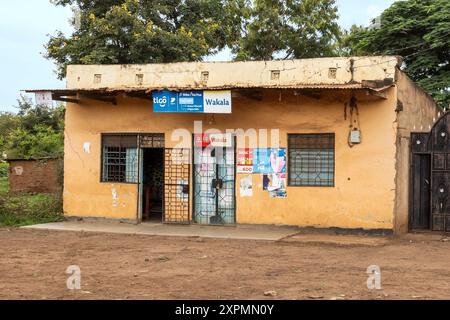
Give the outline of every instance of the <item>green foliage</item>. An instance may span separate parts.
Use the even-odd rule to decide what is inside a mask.
[[[6,152],[9,158],[23,158],[27,159],[30,158],[53,157],[62,155],[63,151],[63,137],[62,132],[58,132],[47,126],[37,124],[31,128],[31,131],[24,130],[23,128],[18,128],[11,133],[9,148]]]
[[[57,5],[73,5],[79,8],[79,18],[73,21],[74,26],[79,23],[76,30],[70,37],[66,37],[60,31],[50,38],[46,46],[47,51],[46,56],[57,63],[59,77],[64,79],[66,66],[70,64],[112,64],[145,63],[186,61],[197,61],[207,55],[213,54],[224,47],[229,41],[229,37],[233,35],[234,24],[224,24],[229,18],[224,4],[228,1],[212,0],[159,0],[108,0],[58,0],[53,2]]]
[[[62,211],[62,203],[60,195],[40,194],[16,194],[0,193],[0,227],[5,226],[13,226],[17,227],[21,226],[59,221],[63,220]],[[0,189],[4,189],[1,186]]]
[[[1,162],[0,160],[0,178],[4,178],[8,176],[8,171],[9,167],[8,163],[4,162]]]
[[[337,23],[338,15],[335,0],[299,0],[293,1],[271,0],[256,0],[249,3],[248,9],[244,12],[243,35],[241,39],[231,47],[236,55],[237,60],[271,60],[278,57],[285,59],[294,58],[307,58],[327,56],[332,56],[336,54],[335,46],[340,35],[340,30]]]
[[[73,24],[78,25],[76,30],[69,38],[60,32],[51,37],[46,46],[46,57],[55,61],[57,65],[59,78],[64,78],[67,64],[110,64],[149,63],[187,61],[198,61],[228,46],[235,54],[237,60],[260,59],[271,59],[281,54],[285,58],[300,58],[335,55],[335,44],[340,32],[337,23],[338,18],[335,0],[294,0],[290,1],[272,0],[164,0],[160,1],[150,0],[55,0],[54,4],[77,6],[80,18],[74,19]]]
[[[7,112],[0,112],[0,159],[2,155],[1,153],[4,151],[7,144],[8,138],[10,134],[14,129],[18,127],[19,123],[19,119],[18,118],[15,114]]]
[[[0,130],[1,134],[0,147],[0,151],[6,154],[8,158],[24,158],[57,157],[63,154],[64,109],[62,105],[55,108],[39,105],[35,106],[28,100],[23,97],[19,101],[19,111],[17,115],[6,113],[0,115]]]
[[[9,188],[8,179],[7,177],[0,177],[0,195],[8,192]]]
[[[409,76],[432,95],[441,106],[448,108],[450,103],[450,16],[450,0],[407,0],[396,2],[381,15],[381,24],[379,28],[364,28],[355,26],[345,36],[342,44],[348,54],[363,55],[367,54],[374,55],[399,55],[404,57],[405,69]]]

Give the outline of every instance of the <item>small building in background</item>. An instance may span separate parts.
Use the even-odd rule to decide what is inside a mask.
[[[9,172],[8,176],[9,184],[9,191],[12,192],[47,193],[56,193],[62,191],[62,160],[58,158],[40,158],[38,159],[7,159],[9,166]]]

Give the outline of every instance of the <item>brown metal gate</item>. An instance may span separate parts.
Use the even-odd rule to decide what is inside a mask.
[[[190,192],[190,150],[183,148],[167,148],[165,149],[164,178],[164,206],[163,223],[182,224],[189,224],[191,219],[189,214]]]
[[[411,173],[411,187],[412,191],[410,205],[411,209],[410,214],[410,225],[412,229],[429,228],[434,231],[450,232],[450,203],[449,199],[450,185],[450,113],[446,113],[437,121],[429,133],[411,133],[411,150],[412,154]]]
[[[430,135],[431,145],[432,179],[432,185],[431,192],[432,196],[431,209],[433,230],[440,231],[450,231],[450,204],[448,200],[448,195],[450,184],[450,159],[449,122],[448,113],[445,116],[438,120],[438,121],[433,128]]]

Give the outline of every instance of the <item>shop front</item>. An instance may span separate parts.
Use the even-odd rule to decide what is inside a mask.
[[[65,128],[64,185],[64,215],[70,219],[103,219],[135,223],[191,224],[232,226],[237,224],[282,225],[305,227],[380,230],[384,232],[407,231],[409,218],[409,182],[410,132],[427,132],[441,112],[433,102],[397,68],[398,60],[394,57],[335,58],[263,62],[193,63],[119,66],[68,66],[67,89],[50,90],[53,99],[67,102]]]

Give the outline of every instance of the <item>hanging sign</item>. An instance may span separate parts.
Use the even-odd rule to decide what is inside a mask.
[[[52,92],[48,91],[42,91],[38,92],[35,92],[35,101],[36,105],[43,105],[51,107],[53,104],[52,96]]]
[[[183,91],[177,92],[164,90],[162,91],[157,91],[153,92],[153,111],[156,113],[231,113],[232,105],[231,90],[217,91]]]
[[[228,133],[224,134],[210,134],[209,137],[210,143],[212,147],[232,147],[232,135]]]
[[[194,137],[194,142],[196,147],[209,147],[207,146],[216,147],[232,147],[233,145],[232,141],[233,137],[230,133],[226,133],[224,134],[220,133],[216,134],[208,134],[204,133],[206,134],[196,134]]]

